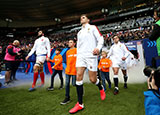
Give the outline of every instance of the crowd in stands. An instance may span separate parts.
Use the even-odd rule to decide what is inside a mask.
[[[146,27],[148,28],[142,28],[144,29],[140,28],[131,30],[124,31],[114,32],[113,34],[113,32],[105,34],[105,38],[104,36],[105,40],[105,44],[106,46],[109,45],[109,47],[112,43],[112,38],[116,35],[118,35],[120,39],[121,42],[126,42],[134,40],[141,40],[149,37],[150,34],[152,30],[151,27]]]
[[[104,25],[99,25],[98,27],[99,29],[102,33],[104,37],[105,41],[104,45],[107,46],[111,46],[113,36],[118,35],[120,39],[120,41],[125,42],[133,40],[140,40],[146,38],[148,38],[150,33],[151,33],[152,29],[153,18],[149,17],[151,16],[145,16],[147,17],[143,17],[133,20],[135,19],[130,20],[126,20],[122,22],[116,22]],[[10,29],[7,31],[6,27],[5,29],[1,29],[0,32],[1,36],[0,37],[0,47],[1,45],[4,53],[7,45],[11,43],[16,39],[20,41],[22,47],[26,46],[26,52],[29,52],[30,50],[33,46],[34,42],[37,38],[37,32],[39,28],[32,28],[27,30],[27,28],[23,29]],[[66,48],[68,43],[68,39],[71,38],[77,39],[77,34],[80,29],[80,26],[74,28],[61,30],[60,29],[56,31],[49,31],[51,30],[55,30],[50,28],[52,27],[46,27],[48,28],[43,27],[43,30],[45,30],[45,36],[49,38],[51,43],[51,48]],[[21,34],[24,33],[26,34]]]
[[[109,47],[112,43],[112,40],[113,36],[118,35],[121,41],[124,42],[135,40],[140,40],[146,38],[148,38],[151,31],[152,31],[150,26],[146,28],[141,28],[130,30],[114,32],[107,33],[103,33],[104,38],[105,40],[105,44],[104,44],[105,46],[109,45]],[[77,31],[76,31],[69,33],[64,33],[66,32],[56,34],[56,33],[54,34],[46,35],[50,40],[51,44],[51,48],[66,48],[68,43],[68,39],[71,38],[75,38],[76,40],[76,37]],[[0,46],[2,46],[4,50],[5,48],[8,44],[9,44],[13,42],[13,40],[17,39],[18,40],[21,42],[21,46],[25,46],[27,50],[28,53],[33,46],[35,39],[36,41],[37,36],[35,35],[36,36],[31,36],[27,38],[26,36],[22,37],[8,37],[4,38],[0,37]]]

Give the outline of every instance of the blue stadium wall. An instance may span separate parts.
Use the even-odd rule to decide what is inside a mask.
[[[151,41],[148,39],[144,39],[142,42],[144,51],[144,55],[145,61],[147,66],[152,66],[152,58],[159,56],[158,55],[156,44],[156,41]],[[160,60],[158,60],[160,59],[156,60],[156,65],[157,67],[160,66]]]

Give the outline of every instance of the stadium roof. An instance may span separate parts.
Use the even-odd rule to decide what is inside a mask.
[[[135,2],[144,1],[146,0],[0,0],[0,27],[10,24],[9,26],[13,26],[17,27],[24,26],[36,26],[49,25],[53,25],[57,23],[55,20],[61,20],[61,22],[66,22],[75,20],[79,19],[79,15],[83,13],[90,13],[90,15],[97,15],[101,13],[101,9],[104,8],[111,8],[116,7],[125,3],[127,3],[130,1]]]

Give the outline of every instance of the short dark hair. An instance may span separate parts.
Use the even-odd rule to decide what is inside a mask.
[[[89,18],[88,14],[81,14],[81,16],[79,17],[86,16],[89,20]]]
[[[69,42],[71,39],[75,44],[76,42],[77,41],[73,38],[69,38]]]
[[[118,35],[116,35],[112,38],[115,39],[113,38],[118,37],[120,39]]]
[[[56,50],[61,52],[63,50],[61,48],[57,48]]]

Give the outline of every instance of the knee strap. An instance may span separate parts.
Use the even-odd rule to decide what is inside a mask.
[[[83,85],[83,80],[79,81],[76,81],[76,85]]]
[[[99,80],[98,78],[95,84],[98,85],[99,84]]]
[[[113,78],[118,78],[118,75],[114,75]]]
[[[35,63],[35,65],[40,67],[42,65],[39,63]]]

